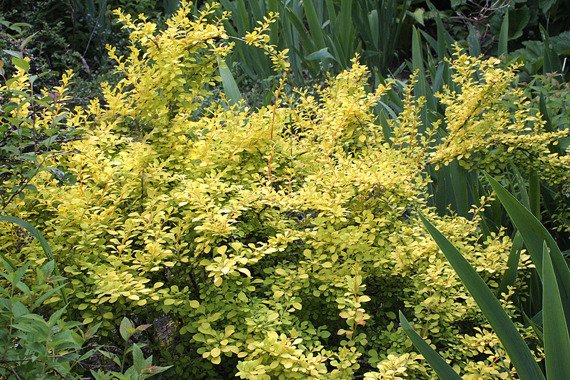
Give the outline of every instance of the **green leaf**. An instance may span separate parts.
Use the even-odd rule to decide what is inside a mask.
[[[29,314],[30,312],[26,306],[20,302],[19,301],[15,301],[12,306],[12,312],[13,316],[17,319],[24,315]]]
[[[500,56],[508,54],[509,27],[509,14],[508,10],[505,14],[501,27],[498,39],[499,39],[498,43],[498,47],[497,54]]]
[[[49,260],[54,260],[53,253],[47,241],[35,227],[29,223],[19,218],[11,216],[0,215],[0,222],[4,222],[13,223],[18,225],[29,232],[32,236],[38,240],[43,249],[46,256]]]
[[[425,227],[438,245],[487,319],[505,348],[521,379],[536,380],[545,379],[534,357],[513,323],[503,309],[500,303],[471,265],[442,233],[420,214],[419,216]]]
[[[570,337],[568,327],[566,320],[558,283],[556,278],[550,251],[545,242],[543,248],[543,331],[546,366],[546,372],[549,380],[563,380],[567,379],[570,372]]]
[[[422,8],[418,8],[413,12],[408,12],[416,22],[417,22],[423,26],[426,24],[424,24],[424,20],[425,10]]]
[[[144,356],[140,347],[136,343],[132,345],[133,366],[135,369],[136,373],[141,374],[145,367],[145,361]]]
[[[119,330],[120,334],[124,341],[128,341],[133,334],[134,334],[136,330],[134,324],[128,318],[124,317],[121,322],[120,325]]]
[[[476,57],[480,55],[481,55],[480,37],[481,39],[480,33],[478,29],[471,25],[468,25],[469,33],[467,39],[468,44],[469,48],[469,54]]]
[[[546,74],[556,72],[561,72],[562,65],[558,56],[557,52],[553,49],[551,41],[547,30],[540,26],[540,30],[544,41],[543,48],[543,73]]]
[[[335,60],[334,56],[332,56],[328,51],[328,47],[327,49],[326,47],[319,50],[309,54],[303,58],[306,60],[311,61],[323,61],[328,59],[333,60]]]
[[[47,241],[35,227],[29,223],[19,218],[11,216],[0,215],[0,222],[4,222],[13,223],[18,225],[22,228],[28,231],[34,238],[38,240],[48,260],[55,262],[52,250]],[[61,288],[61,293],[62,299],[66,305],[67,303],[67,298],[63,288]],[[61,277],[60,273],[56,265],[54,269],[55,274],[59,277]],[[0,257],[4,258],[2,254]],[[6,258],[5,260],[10,263]]]
[[[174,366],[150,366],[145,368],[144,373],[154,375],[164,372],[173,367]]]
[[[16,57],[12,57],[12,62],[14,65],[15,66],[26,72],[28,72],[30,68],[30,66],[29,62],[22,58]]]
[[[524,242],[520,233],[517,231],[513,239],[512,247],[509,256],[507,263],[507,268],[504,274],[498,290],[498,294],[506,293],[508,289],[508,286],[512,286],[515,282],[517,277],[518,265],[520,258],[520,253],[523,247]]]
[[[412,70],[414,71],[418,70],[422,73],[424,70],[423,55],[421,45],[421,38],[419,33],[417,29],[413,25],[412,30]]]
[[[524,320],[527,325],[530,325],[542,345],[544,344],[543,330],[542,325],[542,311],[539,312],[534,318],[529,317],[523,310],[522,314]],[[541,319],[538,322],[537,319]]]
[[[507,13],[509,13],[508,38],[510,40],[515,40],[521,37],[530,20],[530,16],[531,17],[529,8],[525,6],[518,8],[514,8],[509,9]]]
[[[318,49],[326,47],[324,34],[322,26],[319,21],[314,4],[312,0],[303,1],[303,6],[305,13],[311,36],[312,36],[315,44]]]
[[[164,13],[168,16],[172,14],[178,9],[179,5],[179,0],[163,0],[163,9]]]
[[[399,315],[400,323],[404,331],[418,350],[442,380],[460,380],[461,378],[453,369],[450,365],[445,362],[442,357],[425,342],[420,335],[415,332],[415,331],[400,310]]]
[[[23,56],[21,52],[12,50],[4,49],[3,52],[11,56],[16,58],[23,59]]]
[[[540,209],[540,178],[535,169],[530,173],[529,180],[529,189],[528,193],[530,210],[536,218],[540,221],[541,216]]]
[[[542,12],[546,15],[557,1],[558,0],[539,0],[539,7]]]
[[[242,96],[234,77],[233,76],[226,63],[226,62],[218,57],[218,64],[220,76],[222,80],[222,84],[226,95],[231,104],[235,104],[239,102],[242,98]]]
[[[452,9],[455,9],[463,5],[468,1],[466,0],[452,0],[450,1]]]
[[[468,198],[468,192],[467,173],[465,169],[459,165],[459,164],[456,160],[450,164],[450,174],[452,187],[455,198],[456,211],[460,216],[467,217],[470,206]]]
[[[64,307],[54,312],[50,317],[48,321],[50,328],[53,328],[61,319],[62,321],[62,317],[66,310],[66,307]]]
[[[537,270],[538,274],[542,277],[543,270],[542,266],[543,260],[543,242],[546,243],[549,249],[557,280],[560,285],[560,291],[563,302],[567,323],[570,324],[570,271],[566,262],[558,246],[553,238],[546,229],[534,215],[511,194],[505,189],[494,179],[486,174],[486,177],[501,203],[509,215],[514,225],[520,232],[523,238],[526,247]]]

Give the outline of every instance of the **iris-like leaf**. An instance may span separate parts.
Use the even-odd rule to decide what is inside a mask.
[[[506,350],[521,379],[526,380],[536,380],[545,378],[533,355],[497,299],[471,265],[444,235],[439,232],[435,226],[420,214],[420,218],[428,231],[438,245],[489,322]]]
[[[527,249],[537,270],[538,274],[542,277],[543,273],[543,245],[545,242],[550,251],[550,255],[559,287],[567,325],[570,325],[570,271],[564,257],[554,239],[536,217],[510,193],[505,189],[494,179],[487,175],[487,179],[492,187],[501,203],[506,210],[515,226],[521,234]]]
[[[570,337],[565,315],[558,283],[556,278],[550,251],[544,243],[543,248],[543,327],[544,346],[546,361],[546,372],[549,380],[562,380],[567,379],[570,373]]]
[[[47,241],[39,231],[31,224],[19,218],[11,216],[0,215],[0,222],[4,222],[13,223],[18,225],[22,228],[29,232],[34,238],[38,240],[48,260],[53,260],[55,264],[55,262],[52,250]],[[61,292],[62,298],[67,305],[67,299],[62,287]],[[54,269],[55,274],[60,278],[60,273],[56,265]],[[10,263],[6,258],[5,260]]]
[[[418,350],[442,380],[460,380],[461,378],[453,369],[450,365],[445,362],[442,357],[425,342],[420,335],[415,332],[403,314],[399,312],[400,323],[404,331]]]
[[[219,58],[218,59],[218,64],[220,76],[222,80],[222,84],[226,95],[231,104],[235,104],[239,102],[242,98],[241,93],[235,80],[225,61]]]

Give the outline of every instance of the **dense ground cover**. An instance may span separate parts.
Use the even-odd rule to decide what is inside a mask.
[[[411,74],[406,83],[383,79],[362,63],[371,57],[357,56],[324,82],[314,86],[294,87],[295,66],[271,39],[271,26],[283,21],[271,14],[238,41],[227,33],[229,16],[216,7],[183,5],[162,27],[145,18],[116,13],[130,38],[122,47],[108,49],[115,66],[111,83],[102,83],[101,96],[74,108],[71,73],[65,74],[59,87],[37,92],[29,58],[15,53],[0,91],[2,95],[2,259],[5,269],[2,291],[2,370],[8,377],[41,372],[63,378],[90,372],[95,378],[141,378],[167,370],[162,376],[196,378],[323,378],[342,379],[431,378],[445,370],[414,337],[407,320],[463,378],[535,378],[544,366],[549,378],[563,378],[568,337],[568,268],[562,252],[567,248],[569,163],[566,122],[567,90],[560,86],[561,78],[553,75],[555,100],[541,93],[543,78],[535,78],[535,88],[519,86],[520,64],[507,65],[499,59],[469,56],[459,44],[442,48],[448,60],[432,67],[423,57],[420,32],[412,31]],[[248,105],[226,64],[241,42],[267,56],[274,83],[264,106]],[[152,356],[164,367],[151,366]]]

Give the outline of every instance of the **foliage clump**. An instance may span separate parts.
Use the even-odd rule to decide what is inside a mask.
[[[189,7],[184,4],[159,33],[153,23],[118,14],[132,32],[130,54],[122,58],[109,49],[123,78],[116,87],[104,86],[104,104],[95,101],[73,116],[85,135],[67,146],[74,154],[49,159],[66,174],[66,181],[59,181],[46,172],[33,179],[38,191],[11,205],[9,211],[40,226],[71,284],[69,310],[86,324],[101,322],[101,332],[112,339],[113,329],[124,315],[135,314],[139,322],[154,323],[166,315],[173,332],[155,347],[157,354],[170,359],[181,374],[206,377],[351,379],[358,373],[369,379],[434,376],[428,366],[416,352],[397,323],[397,310],[410,310],[416,325],[463,375],[502,379],[515,374],[496,337],[434,241],[423,230],[415,212],[421,208],[466,256],[489,286],[497,290],[512,244],[504,230],[483,237],[479,228],[480,210],[472,209],[471,219],[455,216],[439,217],[426,205],[428,180],[423,170],[428,161],[431,139],[419,137],[421,99],[414,99],[411,90],[406,95],[405,110],[394,124],[396,140],[386,142],[371,110],[388,88],[367,91],[367,69],[357,61],[313,94],[300,90],[287,98],[277,89],[272,105],[255,110],[221,99],[203,109],[203,101],[217,83],[217,62],[225,57],[232,46],[212,8],[206,8],[194,22],[186,17]],[[482,149],[481,139],[512,124],[525,130],[530,117],[521,107],[512,116],[502,107],[505,87],[483,85],[471,79],[478,63],[458,54],[456,70],[464,95],[455,100],[444,91],[450,134],[433,157],[445,163],[458,158],[467,163]],[[22,253],[39,266],[44,260],[35,246],[16,248],[17,235],[3,235],[0,244],[12,254]],[[551,157],[541,148],[555,136],[536,132],[539,144],[528,144],[539,157]],[[498,69],[491,60],[482,64],[500,81],[512,78],[510,72]],[[491,105],[496,126],[491,126],[491,112],[478,112],[472,97]],[[457,137],[476,139],[468,152],[457,152]],[[521,141],[505,139],[504,155]],[[528,268],[528,257],[522,256],[520,274]],[[502,301],[515,316],[508,294]]]
[[[517,79],[516,65],[507,70],[502,68],[498,59],[492,58],[484,60],[462,54],[458,51],[451,65],[453,70],[452,79],[457,91],[452,90],[447,86],[437,95],[445,108],[445,123],[448,133],[433,155],[433,161],[447,165],[455,160],[468,169],[477,168],[500,174],[513,165],[528,171],[537,170],[545,180],[553,184],[564,184],[570,181],[569,173],[566,169],[570,166],[570,155],[560,154],[552,149],[560,140],[568,135],[568,131],[563,129],[549,132],[545,128],[546,122],[531,106],[531,100],[527,98],[523,89],[513,85]]]

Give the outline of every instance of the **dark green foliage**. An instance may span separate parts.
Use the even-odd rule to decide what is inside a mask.
[[[78,378],[71,369],[80,361],[88,358],[95,352],[84,347],[85,342],[94,334],[96,328],[84,333],[79,329],[80,323],[65,321],[65,308],[55,309],[51,307],[62,285],[58,285],[62,279],[54,274],[55,262],[51,261],[31,272],[28,263],[18,267],[2,258],[3,269],[0,274],[4,280],[0,289],[0,376],[7,378],[18,378],[23,375],[26,379],[41,376],[48,379],[67,378]]]

